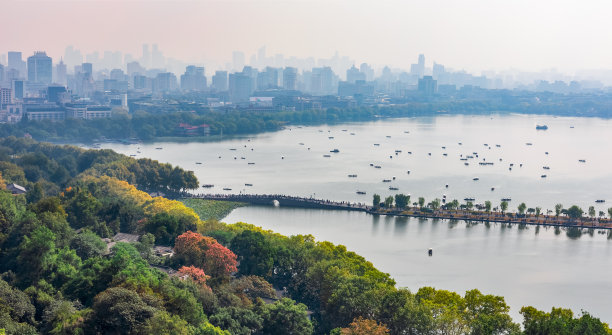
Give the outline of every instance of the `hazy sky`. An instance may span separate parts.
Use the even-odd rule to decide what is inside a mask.
[[[27,57],[34,50],[45,50],[54,58],[62,56],[66,45],[73,45],[85,54],[97,50],[119,50],[140,57],[142,43],[157,43],[166,56],[189,61],[207,59],[222,62],[230,61],[232,50],[243,50],[248,56],[265,44],[269,55],[329,57],[336,51],[357,61],[406,68],[422,53],[426,54],[428,67],[434,60],[453,68],[474,71],[492,69],[540,70],[554,68],[566,72],[582,69],[612,68],[612,1],[512,0],[406,0],[393,1],[377,0],[285,0],[183,1],[91,0],[69,1],[46,0],[30,1],[2,0],[0,20],[0,54],[13,50],[22,50]]]

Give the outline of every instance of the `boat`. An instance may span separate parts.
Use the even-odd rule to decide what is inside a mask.
[[[356,193],[361,195],[365,195],[367,193],[364,191],[356,191]]]
[[[546,178],[547,176],[548,175],[545,174],[541,175],[541,178]]]
[[[532,146],[533,144],[529,142],[527,142],[526,145],[528,146]]]
[[[304,143],[299,143],[299,145],[304,145]]]
[[[548,166],[543,166],[543,169],[548,170],[550,170],[550,167]]]
[[[443,156],[448,156],[448,154],[447,153],[443,153]]]
[[[475,181],[478,181],[480,179],[477,177],[472,179]]]
[[[587,161],[583,159],[579,159],[579,162],[584,163]]]
[[[594,202],[598,203],[605,203],[605,200],[599,199]]]
[[[160,147],[157,147],[154,149],[158,150],[162,150],[164,148]]]
[[[248,165],[253,165],[256,163],[252,162],[248,162]]]
[[[337,153],[341,152],[337,149],[334,149],[329,152],[333,153]]]
[[[399,188],[391,186],[390,185],[389,190],[399,190]]]
[[[467,162],[465,162],[464,165],[467,166],[470,164]]]
[[[377,165],[373,167],[375,167],[375,168],[379,169],[382,167],[378,165]]]
[[[135,157],[137,155],[133,154],[130,154],[130,157]]]
[[[374,146],[380,146],[380,144],[378,143],[374,143]]]
[[[326,154],[322,156],[325,157],[327,158],[332,156],[330,155]]]
[[[550,153],[547,151],[544,153],[547,155]]]
[[[333,136],[331,136],[327,138],[331,139],[335,139],[334,138]]]
[[[368,164],[371,166],[374,166],[374,164],[372,163]]]
[[[356,178],[357,176],[357,174],[349,174],[348,177],[352,178]]]
[[[501,201],[507,201],[505,202],[511,201],[511,198],[502,198]]]
[[[245,186],[253,186],[253,184],[249,183],[245,183]]]
[[[546,130],[548,129],[547,125],[536,125],[536,130]]]
[[[475,201],[475,198],[464,198],[464,201]]]
[[[347,129],[343,129],[340,131],[347,132]]]
[[[238,149],[234,148],[231,148],[228,150],[232,151],[236,151]]]
[[[407,174],[410,174],[410,170],[409,171],[408,169]]]
[[[493,187],[492,186],[491,191],[494,191],[496,189]]]
[[[497,144],[496,143],[496,147],[501,147],[501,145]]]
[[[196,162],[195,164],[199,165],[203,164],[201,162]]]
[[[224,191],[230,191],[233,189],[229,188],[223,188]]]
[[[355,135],[355,133],[350,133],[350,135]]]
[[[215,186],[212,184],[203,184],[202,187],[205,188],[211,188]]]
[[[391,180],[389,179],[383,179],[382,182],[391,182]]]

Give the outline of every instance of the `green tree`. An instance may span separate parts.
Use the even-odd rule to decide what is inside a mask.
[[[70,243],[70,247],[75,250],[78,256],[83,259],[87,259],[89,258],[103,255],[106,251],[106,245],[99,236],[89,230],[85,230],[80,233],[74,236]]]
[[[378,207],[380,205],[381,201],[381,199],[380,195],[376,194],[374,194],[373,197],[373,207]]]
[[[263,313],[263,324],[262,331],[264,334],[275,335],[308,335],[312,334],[313,330],[312,324],[307,317],[307,312],[305,304],[296,304],[292,299],[284,298],[274,303],[264,306]]]
[[[390,208],[393,207],[394,198],[393,196],[389,196],[385,198],[384,205],[386,208]]]
[[[555,214],[558,218],[561,213],[563,209],[563,205],[559,203],[555,205]]]
[[[536,206],[535,211],[536,216],[537,216],[539,217],[541,213],[541,209],[542,209],[541,207],[537,207]]]
[[[431,202],[431,206],[432,210],[437,211],[439,209],[441,204],[441,200],[437,198],[436,198]]]
[[[488,213],[492,212],[491,211],[492,205],[491,201],[487,201],[489,200],[485,201],[485,211]]]
[[[212,324],[230,332],[232,335],[248,335],[259,332],[263,326],[263,318],[259,315],[249,309],[233,307],[227,307],[225,308],[219,308],[209,319]]]
[[[501,212],[504,213],[505,213],[505,212],[508,208],[508,202],[506,201],[502,201],[500,205]]]
[[[247,229],[235,236],[231,243],[231,246],[234,252],[238,255],[240,263],[239,266],[239,271],[244,275],[255,275],[264,277],[271,276],[274,262],[274,254],[270,244],[265,239],[264,235],[258,231],[252,231]]]
[[[594,207],[595,206],[589,206],[588,211],[588,213],[589,217],[594,218],[596,215],[596,211]]]
[[[527,207],[525,203],[524,202],[520,204],[519,204],[518,208],[517,208],[519,212],[519,214],[524,215],[525,213],[525,211]]]
[[[420,208],[424,208],[423,207],[425,204],[425,198],[423,197],[419,197],[418,200],[418,204]]]
[[[575,219],[581,218],[583,214],[583,210],[579,207],[575,205],[574,205],[567,209],[567,214],[570,218]]]
[[[402,209],[406,208],[410,201],[410,196],[408,195],[409,196],[402,194],[397,194],[396,193],[395,198],[396,207]]]
[[[124,333],[130,334],[135,333],[146,325],[148,320],[157,312],[156,308],[149,305],[135,292],[121,287],[114,287],[108,289],[96,296],[92,309],[92,314],[90,320],[90,327],[97,330],[98,332],[115,334]]]

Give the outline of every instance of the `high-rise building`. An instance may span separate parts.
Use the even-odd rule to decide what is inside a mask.
[[[203,91],[207,88],[207,81],[205,75],[205,68],[191,65],[186,67],[186,71],[181,77],[181,90]]]
[[[142,58],[140,63],[146,68],[150,68],[151,66],[151,55],[149,51],[149,47],[148,44],[143,44],[142,49]]]
[[[15,79],[16,80],[12,80],[11,85],[12,92],[13,96],[13,100],[22,100],[24,96],[24,81]]]
[[[36,83],[40,83],[48,85],[52,83],[52,61],[51,57],[47,56],[45,52],[41,51],[37,51],[33,56],[28,57],[27,63],[28,69],[28,81]]]
[[[411,67],[411,74],[418,76],[420,78],[424,76],[425,72],[425,58],[423,54],[418,55],[418,63],[416,64],[412,64]]]
[[[0,64],[0,86],[5,80],[5,69],[4,65]]]
[[[346,71],[347,81],[348,82],[352,84],[354,84],[356,81],[361,80],[365,81],[366,77],[365,73],[363,73],[353,65],[351,68]]]
[[[153,83],[153,91],[158,92],[164,92],[175,91],[178,87],[177,79],[175,75],[169,72],[158,73]]]
[[[245,56],[243,52],[238,51],[234,51],[232,54],[233,68],[234,71],[238,71],[242,70],[245,65]]]
[[[257,89],[262,90],[274,88],[278,88],[279,73],[279,69],[274,68],[270,67],[266,67],[263,72],[258,73],[257,78]]]
[[[8,105],[8,104],[12,103],[12,93],[10,88],[4,88],[0,87],[0,110],[4,108],[4,106]]]
[[[422,94],[426,96],[430,96],[436,93],[437,91],[437,81],[432,78],[434,77],[430,76],[424,76],[423,78],[419,79],[418,84],[418,91]]]
[[[17,71],[18,71],[18,78],[24,78],[26,74],[26,62],[22,60],[22,54],[21,52],[13,51],[9,51],[8,54],[8,70],[13,69]]]
[[[227,71],[216,71],[214,76],[212,78],[212,89],[219,92],[222,91],[227,91],[228,89],[228,75]]]
[[[66,64],[64,64],[62,59],[60,59],[60,64],[59,62],[56,66],[56,77],[55,75],[56,80],[55,80],[57,83],[65,86],[67,83],[67,68]]]
[[[84,76],[93,76],[93,64],[91,63],[82,63],[81,68],[81,72],[82,72]]]
[[[229,75],[229,91],[230,101],[234,103],[248,102],[253,88],[252,85],[252,81],[251,77],[243,72],[244,73],[234,73]]]
[[[360,66],[360,72],[364,74],[365,76],[365,80],[368,81],[372,81],[374,78],[374,70],[366,63],[362,63]]]
[[[296,90],[297,88],[297,69],[293,67],[286,67],[283,71],[283,88],[287,90]]]

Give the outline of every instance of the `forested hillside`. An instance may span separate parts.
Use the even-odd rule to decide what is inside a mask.
[[[177,201],[148,195],[145,191],[181,192],[199,186],[193,174],[176,167],[144,159],[135,160],[106,150],[84,150],[69,146],[58,146],[12,138],[0,139],[0,319],[0,334],[61,334],[612,334],[607,326],[586,312],[576,315],[565,309],[555,309],[547,313],[528,307],[522,309],[524,330],[509,317],[509,309],[503,298],[472,290],[462,294],[426,287],[413,292],[396,286],[392,278],[376,269],[373,264],[342,246],[314,240],[311,235],[286,237],[245,223],[228,225],[212,219],[203,222],[194,210]],[[12,194],[6,187],[14,182],[28,189],[25,194]],[[199,206],[199,211],[205,215],[206,206]]]

